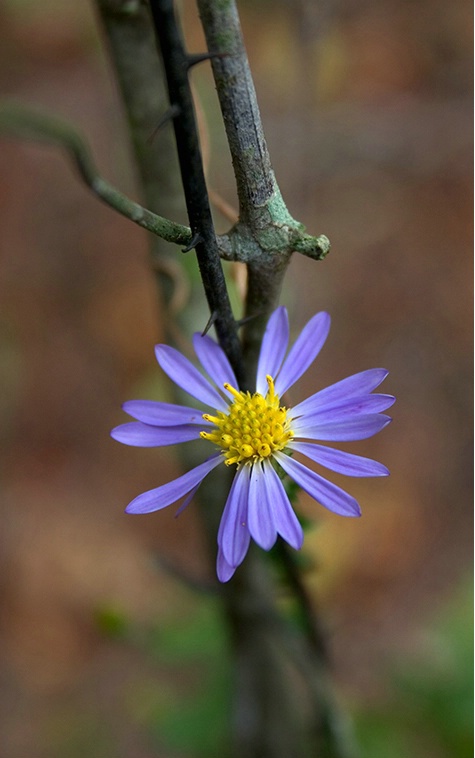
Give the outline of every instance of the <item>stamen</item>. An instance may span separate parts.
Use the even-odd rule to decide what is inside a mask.
[[[233,387],[228,383],[224,383],[224,388],[232,394],[238,401],[242,402],[243,397],[243,393],[240,392]]]
[[[202,415],[203,419],[204,419],[213,423],[216,425],[218,425],[220,421],[221,420],[217,417],[212,416],[209,414],[206,413]]]
[[[266,379],[268,384],[268,400],[272,403],[275,397],[274,382],[271,376],[270,375],[266,375]]]
[[[238,390],[228,383],[222,385],[234,398],[229,406],[228,412],[217,411],[215,415],[203,414],[203,418],[215,425],[216,429],[210,432],[200,432],[201,437],[210,441],[220,447],[225,459],[225,464],[229,466],[235,464],[250,464],[269,458],[273,453],[284,449],[293,435],[290,425],[291,420],[287,415],[287,409],[279,404],[279,397],[275,392],[274,381],[271,376],[267,376],[268,391],[265,397],[259,393],[250,394]]]

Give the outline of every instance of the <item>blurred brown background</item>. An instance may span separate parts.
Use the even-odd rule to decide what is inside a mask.
[[[471,6],[463,0],[315,2],[308,0],[242,1],[239,6],[274,169],[290,211],[313,233],[326,233],[332,242],[331,255],[321,264],[294,255],[281,301],[289,306],[294,336],[314,311],[326,309],[334,323],[324,351],[295,391],[300,397],[356,371],[381,365],[391,370],[383,390],[397,395],[393,424],[375,439],[346,448],[382,460],[393,472],[389,480],[343,482],[364,507],[360,521],[338,519],[302,496],[302,511],[319,522],[307,537],[307,549],[318,561],[306,577],[328,627],[336,677],[344,701],[357,710],[397,699],[393,675],[402,658],[408,667],[429,666],[444,678],[459,664],[436,626],[465,593],[471,568],[471,250],[472,228],[471,155]],[[155,625],[181,630],[199,602],[164,563],[207,580],[198,525],[192,507],[176,521],[173,509],[134,520],[122,511],[133,495],[164,482],[179,470],[170,450],[132,450],[110,440],[109,429],[123,420],[122,401],[167,390],[153,359],[153,345],[162,339],[161,315],[148,262],[146,233],[97,201],[79,181],[61,151],[2,138],[0,150],[0,433],[2,438],[0,564],[1,586],[0,757],[9,758],[194,756],[194,752],[149,735],[150,704],[187,696],[196,685],[195,664],[177,669],[149,656],[148,647],[119,633],[123,627],[144,631]],[[72,121],[87,136],[102,174],[130,195],[138,197],[120,102],[91,4],[10,0],[0,6],[0,86],[2,95],[45,108]],[[210,74],[204,66],[193,77],[209,123],[212,187],[233,205],[235,201],[232,176]],[[204,43],[192,0],[183,0],[184,22],[190,50],[200,51]],[[463,756],[443,741],[422,738],[405,756]]]

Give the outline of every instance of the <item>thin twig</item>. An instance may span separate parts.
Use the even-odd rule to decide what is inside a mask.
[[[253,81],[242,35],[239,17],[235,1],[197,0],[208,48],[222,55],[212,59],[212,68],[233,164],[239,201],[239,222],[226,237],[229,247],[228,259],[246,262],[248,266],[248,287],[245,315],[261,315],[250,322],[243,335],[243,348],[249,376],[254,376],[262,337],[268,317],[277,303],[284,275],[293,252],[297,251],[318,260],[324,258],[330,247],[328,239],[323,235],[316,237],[306,234],[303,225],[292,217],[285,204],[274,176],[265,139]],[[226,240],[221,238],[222,249]]]
[[[86,142],[74,128],[60,119],[47,115],[32,108],[12,103],[1,103],[0,108],[0,132],[7,135],[55,145],[65,149],[84,182],[101,200],[118,212],[154,234],[169,242],[181,245],[188,245],[191,239],[191,232],[189,228],[171,221],[150,211],[132,200],[115,188],[99,175]]]
[[[189,69],[193,62],[185,50],[175,16],[172,0],[151,0],[150,4],[154,25],[162,56],[171,106],[176,108],[179,114],[173,121],[181,174],[192,235],[192,243],[195,249],[205,292],[219,341],[230,361],[241,387],[246,387],[245,375],[240,344],[222,269],[205,181],[197,128],[188,76]]]

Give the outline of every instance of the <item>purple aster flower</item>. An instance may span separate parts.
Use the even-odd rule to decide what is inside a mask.
[[[318,313],[307,323],[287,355],[289,332],[287,310],[280,306],[270,317],[264,336],[258,363],[255,394],[239,391],[235,375],[223,350],[208,336],[194,335],[193,342],[196,354],[209,379],[204,377],[179,351],[165,345],[155,346],[156,357],[162,369],[176,384],[211,410],[206,413],[192,407],[144,400],[128,401],[123,407],[136,421],[116,427],[112,432],[113,438],[125,444],[142,447],[161,446],[201,439],[215,446],[215,452],[202,463],[176,479],[138,496],[126,508],[127,513],[140,514],[160,510],[186,496],[184,507],[190,502],[203,479],[220,464],[235,467],[235,474],[222,516],[218,534],[217,575],[222,582],[229,580],[246,555],[251,538],[265,550],[270,550],[279,535],[296,550],[302,547],[303,533],[278,472],[282,470],[324,507],[342,516],[355,517],[361,514],[357,501],[342,489],[294,458],[292,453],[299,453],[328,469],[351,476],[384,476],[389,473],[386,467],[376,461],[316,443],[320,441],[340,442],[365,439],[379,432],[392,419],[381,413],[394,403],[392,395],[372,393],[388,374],[385,369],[370,369],[351,376],[317,392],[292,408],[283,405],[280,398],[304,373],[319,353],[329,333],[330,317],[326,312]]]

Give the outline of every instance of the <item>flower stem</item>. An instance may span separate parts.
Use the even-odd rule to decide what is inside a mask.
[[[298,571],[286,552],[283,556],[283,565],[290,588],[297,601],[303,622],[302,634],[295,636],[277,610],[269,578],[252,549],[243,565],[223,592],[237,660],[237,691],[236,754],[257,758],[288,758],[292,756],[317,755],[327,758],[348,758],[355,755],[354,745],[345,728],[345,721],[334,699],[328,675],[328,664],[323,636]],[[249,321],[244,331],[243,348],[248,376],[254,376],[263,334],[269,314],[276,305],[285,272],[293,252],[297,250],[318,260],[324,258],[329,249],[329,241],[323,235],[317,238],[306,235],[302,224],[294,220],[286,208],[273,173],[264,135],[251,72],[244,44],[235,0],[197,0],[208,49],[220,55],[212,59],[213,72],[233,163],[239,200],[240,220],[229,235],[230,242],[245,240],[252,253],[247,257],[248,277],[246,316],[258,316]],[[287,667],[290,663],[309,704],[309,714],[306,720],[295,708],[295,701],[286,680]]]

